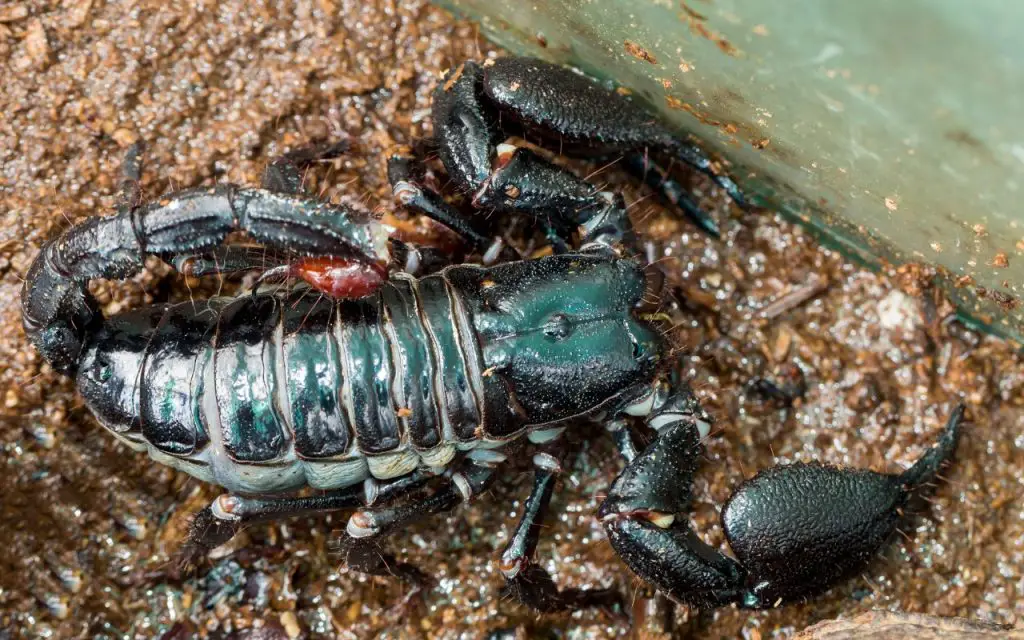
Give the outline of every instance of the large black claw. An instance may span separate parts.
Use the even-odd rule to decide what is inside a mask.
[[[491,172],[491,149],[500,134],[495,125],[497,119],[493,117],[488,106],[479,99],[478,91],[483,71],[479,64],[469,61],[447,72],[433,93],[432,115],[434,135],[439,144],[438,153],[450,177],[461,190],[468,192],[477,190]]]
[[[566,67],[529,58],[505,57],[486,62],[479,82],[484,96],[508,120],[518,121],[531,136],[539,135],[557,145],[560,151],[567,146],[572,154],[587,150],[592,155],[624,153],[626,167],[639,175],[670,202],[678,206],[704,230],[716,238],[719,233],[718,223],[709,214],[700,210],[698,204],[685,188],[647,159],[648,151],[680,161],[707,175],[745,210],[748,205],[740,189],[731,178],[721,173],[719,167],[704,150],[687,140],[680,139],[636,102]]]
[[[745,572],[738,563],[702,542],[685,522],[674,522],[666,527],[638,518],[619,518],[605,523],[610,543],[617,553],[635,573],[674,601],[703,608],[716,608],[736,602],[742,597]]]
[[[953,455],[964,410],[962,404],[953,413],[939,442],[906,473],[895,475],[856,469],[844,469],[818,464],[795,464],[767,469],[744,483],[733,495],[723,511],[723,526],[731,547],[749,575],[742,605],[753,608],[772,607],[796,599],[820,594],[838,582],[861,571],[893,534],[903,518],[904,508],[915,493],[934,479],[939,468]]]
[[[573,229],[584,222],[591,211],[607,205],[608,194],[602,194],[592,185],[560,167],[549,162],[529,149],[499,145],[497,166],[474,195],[473,204],[478,207],[490,207],[500,211],[508,211],[528,214],[560,230]]]
[[[612,547],[635,573],[677,602],[713,608],[737,601],[742,594],[745,573],[738,563],[702,542],[691,530],[685,514],[689,506],[692,477],[697,467],[700,435],[686,394],[678,394],[661,413],[678,415],[682,418],[675,424],[662,429],[654,442],[628,465],[613,485],[598,514],[606,528]]]

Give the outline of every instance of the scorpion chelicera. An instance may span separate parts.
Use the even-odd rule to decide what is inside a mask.
[[[533,216],[555,241],[555,254],[537,259],[452,265],[418,279],[405,273],[388,274],[389,228],[374,219],[303,193],[301,165],[340,152],[339,145],[296,151],[269,165],[261,189],[226,184],[179,191],[144,204],[137,190],[141,163],[136,147],[126,157],[124,189],[115,215],[85,220],[46,244],[30,269],[23,291],[24,326],[31,341],[56,371],[75,376],[80,393],[101,424],[130,447],[227,491],[196,516],[185,548],[197,555],[227,541],[245,524],[304,514],[351,510],[342,545],[347,563],[356,570],[421,582],[424,574],[377,548],[380,537],[420,517],[452,509],[487,489],[502,463],[525,443],[534,448],[535,483],[500,562],[509,593],[541,612],[617,603],[614,589],[561,589],[532,558],[560,468],[559,436],[584,418],[607,425],[626,463],[597,513],[613,547],[634,572],[676,602],[699,606],[769,607],[815,595],[862,570],[897,528],[911,499],[930,483],[955,450],[964,408],[956,407],[936,445],[901,475],[802,463],[770,467],[739,486],[722,511],[722,525],[735,558],[703,543],[687,521],[692,481],[711,420],[688,387],[672,375],[667,344],[643,302],[648,276],[635,254],[636,240],[621,195],[597,190],[534,152],[501,144],[505,124],[514,123],[596,153],[657,149],[708,172],[739,199],[738,191],[695,146],[677,141],[633,102],[571,71],[527,58],[502,58],[479,65],[470,61],[444,76],[434,96],[435,149],[455,185],[473,194],[473,204]],[[226,235],[242,230],[269,250],[304,257],[279,267],[312,283],[304,287],[255,287],[249,295],[164,304],[104,317],[86,286],[94,278],[125,278],[141,269],[148,255],[192,266],[215,263]],[[478,249],[491,244],[487,232],[422,183],[419,158],[402,150],[389,158],[389,177],[401,203],[444,222]],[[658,168],[653,185],[692,214],[697,207]],[[656,435],[643,451],[635,447],[629,423],[641,419]],[[652,168],[643,152],[626,165]],[[333,295],[306,295],[311,287]],[[289,496],[308,487],[319,493]]]

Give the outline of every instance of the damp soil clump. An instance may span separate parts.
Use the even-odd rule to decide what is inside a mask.
[[[218,181],[255,185],[269,159],[307,142],[349,138],[350,152],[316,171],[310,183],[323,198],[398,215],[383,172],[385,151],[429,134],[429,96],[441,69],[496,52],[474,28],[423,2],[317,1],[290,10],[274,3],[237,1],[174,4],[145,0],[124,4],[71,0],[0,8],[0,53],[11,69],[0,89],[0,323],[0,465],[0,632],[1,637],[266,638],[481,637],[494,629],[518,629],[521,635],[600,638],[625,634],[659,638],[660,606],[614,555],[593,515],[621,462],[601,429],[579,432],[578,449],[558,489],[537,558],[564,586],[618,586],[632,606],[633,623],[594,610],[542,618],[503,598],[497,561],[531,484],[528,467],[511,465],[491,493],[451,514],[420,523],[390,538],[391,549],[435,577],[435,588],[401,606],[409,588],[397,581],[358,575],[341,566],[331,547],[346,518],[310,518],[251,528],[216,553],[197,575],[181,576],[172,562],[192,515],[219,492],[134,453],[108,436],[82,406],[69,381],[54,374],[27,344],[21,329],[19,287],[42,241],[88,216],[112,211],[124,149],[141,137],[147,146],[143,188],[147,197]],[[693,525],[709,543],[726,548],[718,515],[732,489],[757,470],[781,462],[817,460],[898,472],[931,445],[958,397],[965,397],[972,425],[928,507],[863,575],[808,603],[760,613],[723,608],[705,620],[699,637],[790,637],[813,622],[880,609],[1016,623],[1024,571],[1020,476],[1024,476],[1023,368],[1014,346],[966,329],[932,288],[927,270],[911,266],[877,275],[849,263],[776,214],[742,214],[706,181],[693,177],[694,189],[723,222],[723,240],[711,241],[610,166],[590,179],[626,194],[633,216],[682,305],[670,311],[679,364],[717,421],[695,489]],[[125,284],[95,283],[94,292],[108,314],[190,290],[155,260],[149,269]],[[750,382],[760,376],[805,388],[792,404],[757,393]],[[688,612],[678,609],[678,624],[688,624]],[[598,167],[572,163],[586,175]]]

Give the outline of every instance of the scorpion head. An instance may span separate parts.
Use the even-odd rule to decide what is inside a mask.
[[[645,291],[644,271],[634,260],[587,254],[564,254],[542,259],[506,264],[487,270],[474,284],[477,290],[467,298],[475,300],[474,319],[481,339],[485,365],[508,386],[531,424],[555,421],[588,412],[625,393],[629,393],[652,379],[665,350],[660,333],[648,322],[639,318],[638,309]]]

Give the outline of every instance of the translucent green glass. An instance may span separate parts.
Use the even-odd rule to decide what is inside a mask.
[[[1024,317],[1017,298],[1024,274],[1024,221],[1019,190],[1024,188],[1024,4],[993,0],[861,0],[857,2],[821,0],[715,0],[535,0],[523,3],[482,0],[448,0],[441,4],[481,22],[483,35],[514,51],[569,63],[629,88],[685,131],[692,131],[733,164],[737,180],[764,203],[803,220],[853,257],[872,264],[916,262],[939,266],[943,282],[969,316],[1018,341],[1024,334]]]

